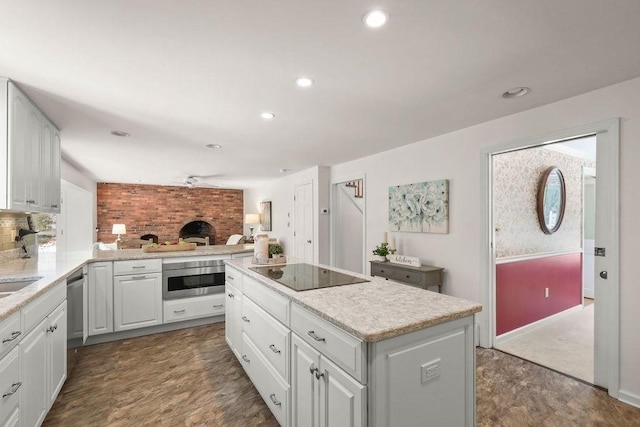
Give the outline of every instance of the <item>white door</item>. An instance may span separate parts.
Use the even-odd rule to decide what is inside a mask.
[[[57,252],[91,250],[93,243],[93,237],[94,229],[93,225],[94,207],[92,193],[66,181],[61,181],[62,204],[60,213],[57,217],[57,225],[56,248]]]
[[[314,244],[315,246],[313,231],[314,218],[313,217],[313,198],[312,183],[307,183],[295,187],[294,196],[294,210],[295,214],[294,221],[294,243],[295,251],[294,256],[309,263],[314,262]]]

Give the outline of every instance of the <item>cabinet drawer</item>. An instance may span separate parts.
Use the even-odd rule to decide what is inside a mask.
[[[233,286],[238,290],[242,292],[243,288],[242,286],[243,280],[243,274],[238,270],[225,264],[225,282]]]
[[[126,275],[161,272],[162,268],[162,264],[161,259],[145,259],[143,260],[137,260],[115,261],[113,265],[113,275]]]
[[[224,314],[225,310],[225,294],[222,293],[214,295],[209,295],[164,301],[164,322],[166,323]]]
[[[241,363],[252,381],[254,385],[281,426],[285,427],[289,425],[288,411],[290,394],[290,386],[281,379],[272,369],[269,364],[247,335],[243,333],[242,338],[242,352]]]
[[[289,330],[250,300],[247,298],[242,301],[242,326],[245,333],[273,366],[285,381],[289,382],[289,341],[290,337]]]
[[[56,285],[53,289],[21,309],[23,330],[24,336],[43,319],[57,307],[60,303],[66,299],[66,281],[65,281]]]
[[[394,272],[394,279],[410,285],[415,286],[424,287],[423,280],[423,273],[419,272],[404,271],[398,270]]]
[[[249,277],[243,277],[243,294],[254,300],[254,302],[281,322],[287,326],[289,323],[289,299],[268,288],[261,283]]]
[[[378,276],[388,278],[393,278],[394,274],[394,269],[391,268],[386,266],[382,266],[374,264],[372,264],[371,267],[371,272],[372,276]]]
[[[21,339],[23,335],[21,324],[20,312],[18,311],[5,320],[0,323],[0,359],[2,357],[14,348]]]
[[[0,422],[4,423],[18,407],[22,390],[22,385],[20,375],[20,363],[19,350],[16,346],[7,356],[0,360]]]
[[[366,358],[365,347],[363,342],[296,304],[292,304],[291,315],[291,329],[295,332],[304,340],[339,366],[363,384],[366,383],[365,371],[364,367]]]

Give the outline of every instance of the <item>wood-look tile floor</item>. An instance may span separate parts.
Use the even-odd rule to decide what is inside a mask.
[[[224,322],[177,331],[85,347],[63,389],[43,425],[48,426],[239,426],[278,426],[277,422],[247,377],[224,340]],[[477,425],[485,426],[640,426],[640,410],[611,398],[605,392],[542,367],[494,350],[477,349]]]

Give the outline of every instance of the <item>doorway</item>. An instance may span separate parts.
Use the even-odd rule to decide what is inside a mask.
[[[593,384],[594,380],[594,315],[593,294],[590,300],[584,300],[585,277],[593,282],[593,263],[588,267],[584,241],[587,218],[595,217],[586,215],[583,170],[596,170],[596,139],[593,135],[570,140],[493,155],[493,212],[496,271],[496,333],[495,348]],[[542,206],[540,190],[546,189],[545,198],[548,202],[557,193],[549,193],[548,170],[554,170],[562,179],[564,193],[561,211],[550,210],[548,220],[554,222],[553,232],[536,214]]]
[[[295,186],[294,193],[294,256],[308,263],[314,262],[314,228],[313,205],[313,183],[309,182]]]
[[[527,139],[490,147],[482,152],[481,161],[481,191],[483,203],[480,214],[481,220],[485,230],[481,237],[481,272],[480,294],[483,304],[483,314],[479,321],[481,346],[490,348],[494,346],[498,337],[496,321],[496,268],[494,219],[492,209],[494,195],[491,186],[493,181],[492,156],[505,152],[550,144],[577,138],[583,136],[594,135],[596,139],[596,153],[598,168],[598,178],[596,182],[596,209],[595,242],[601,254],[607,256],[596,256],[594,260],[594,292],[596,301],[594,319],[594,384],[606,388],[612,397],[617,398],[619,391],[619,212],[618,204],[619,196],[619,118]]]
[[[332,236],[331,240],[332,245],[331,266],[363,274],[366,270],[366,255],[364,250],[365,222],[365,176],[358,176],[350,179],[332,183]]]

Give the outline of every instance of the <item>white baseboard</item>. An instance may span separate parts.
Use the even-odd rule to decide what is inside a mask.
[[[495,337],[494,342],[494,347],[508,340],[516,337],[525,333],[530,332],[540,327],[548,324],[560,318],[583,309],[582,303],[580,304],[568,309],[563,311],[539,320],[533,323],[529,324]]]
[[[634,394],[623,390],[619,391],[618,399],[623,402],[639,408],[640,408],[640,396]]]

